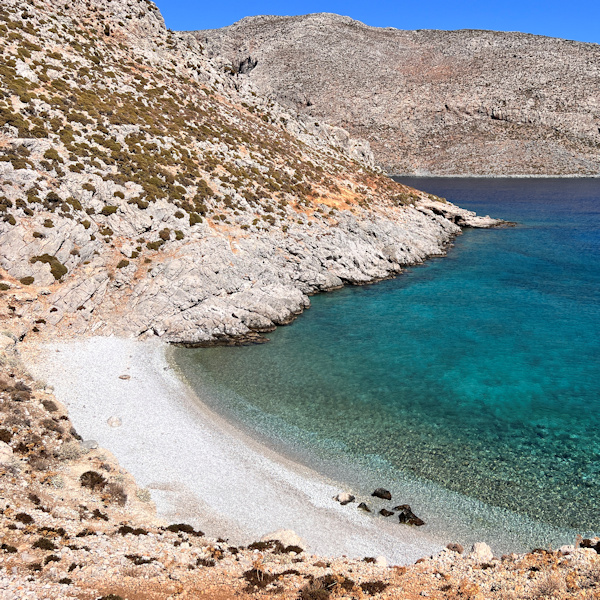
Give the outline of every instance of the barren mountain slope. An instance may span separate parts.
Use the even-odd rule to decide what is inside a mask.
[[[525,34],[484,31],[407,31],[369,27],[352,19],[331,14],[314,14],[295,17],[250,17],[223,29],[195,32],[212,56],[225,56],[241,81],[249,80],[270,97],[305,114],[346,128],[352,135],[369,140],[379,164],[393,174],[560,175],[600,174],[600,46]]]

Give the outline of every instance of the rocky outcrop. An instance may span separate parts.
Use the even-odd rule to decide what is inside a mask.
[[[378,163],[392,174],[477,175],[600,175],[600,46],[525,34],[470,30],[454,31],[411,31],[370,27],[346,17],[330,14],[313,14],[294,17],[264,16],[246,18],[226,28],[194,33],[211,55],[225,57],[229,63],[252,60],[253,68],[236,75],[241,88],[249,81],[263,93],[311,119],[324,120],[334,126],[343,126],[353,136],[369,141]]]
[[[398,274],[403,267],[443,253],[448,243],[465,226],[493,227],[497,222],[453,206],[442,199],[399,185],[375,170],[368,144],[354,140],[344,129],[304,117],[256,93],[251,84],[239,85],[240,73],[252,73],[259,64],[243,60],[227,71],[221,58],[209,59],[195,36],[167,31],[155,5],[127,0],[90,5],[77,0],[59,14],[54,9],[10,0],[0,14],[12,36],[0,39],[5,65],[0,71],[0,261],[3,293],[19,301],[18,313],[24,332],[77,335],[158,336],[167,341],[197,345],[261,340],[260,334],[288,322],[309,305],[308,294],[334,289],[348,283],[361,284]]]

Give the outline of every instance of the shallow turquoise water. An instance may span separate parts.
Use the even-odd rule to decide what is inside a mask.
[[[312,298],[312,308],[293,323],[270,334],[271,344],[238,348],[178,349],[174,356],[186,377],[216,409],[307,463],[358,486],[369,476],[393,487],[408,479],[438,484],[441,488],[529,517],[537,522],[589,533],[600,529],[600,180],[494,180],[436,179],[406,181],[483,214],[519,221],[517,228],[485,231],[465,230],[447,256],[408,270],[397,278],[370,286],[349,288]],[[453,517],[450,508],[446,514],[427,515],[444,528]],[[543,530],[532,537],[531,544],[557,541],[550,532],[545,540]],[[409,500],[419,503],[419,495],[411,491]]]

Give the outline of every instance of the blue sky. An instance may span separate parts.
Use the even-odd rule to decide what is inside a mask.
[[[389,26],[401,29],[487,29],[509,31],[519,31],[582,41],[600,43],[600,0],[505,0],[501,1],[477,0],[423,0],[370,2],[351,0],[344,2],[337,0],[288,1],[262,0],[250,3],[237,0],[218,0],[214,2],[201,2],[197,0],[157,0],[157,4],[165,18],[168,27],[175,30],[201,29],[223,27],[249,15],[270,14],[290,15],[318,12],[332,12],[349,16],[373,26]]]

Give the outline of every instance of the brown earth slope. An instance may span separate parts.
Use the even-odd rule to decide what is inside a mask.
[[[262,92],[312,118],[325,119],[370,142],[378,163],[392,174],[479,175],[596,175],[600,174],[600,46],[525,34],[470,30],[454,31],[407,31],[370,27],[349,18],[330,14],[314,14],[295,17],[260,16],[246,18],[227,28],[195,32],[211,56],[224,56],[230,63],[223,66],[238,72],[240,81],[251,80]]]

